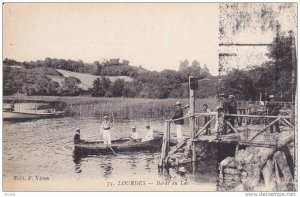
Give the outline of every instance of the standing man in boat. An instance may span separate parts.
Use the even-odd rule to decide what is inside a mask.
[[[154,140],[154,133],[152,129],[151,130],[149,125],[146,126],[146,131],[147,131],[146,135],[143,140],[143,141],[147,141]]]
[[[175,113],[171,120],[175,120],[174,122],[176,126],[176,130],[177,140],[179,142],[181,142],[183,137],[182,130],[182,125],[184,124],[184,120],[182,119],[183,117],[183,110],[181,106],[181,104],[178,100],[175,105],[176,108]],[[181,120],[176,120],[176,119],[180,119]]]
[[[104,144],[111,144],[111,135],[110,131],[112,123],[109,121],[109,117],[108,116],[104,116],[104,120],[102,122],[100,130],[102,132],[103,136]]]
[[[76,132],[74,136],[74,144],[76,144],[80,143],[81,139],[80,138],[80,129],[78,128],[77,127]]]

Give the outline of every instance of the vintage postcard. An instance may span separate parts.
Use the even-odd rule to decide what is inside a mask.
[[[297,158],[297,39],[297,3],[3,3],[3,62],[2,147],[3,163],[2,172],[4,192],[30,191],[175,191],[252,192],[256,191],[285,192],[286,196],[293,196],[298,189]]]

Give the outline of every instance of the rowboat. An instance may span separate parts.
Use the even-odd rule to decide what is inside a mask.
[[[53,118],[62,117],[64,113],[64,112],[45,113],[39,113],[25,112],[7,111],[3,111],[3,120],[12,121],[24,120],[37,119]]]
[[[113,140],[112,139],[112,144],[108,145],[104,144],[103,141],[92,141],[94,142],[83,141],[77,144],[74,144],[75,150],[77,153],[88,154],[97,154],[102,153],[107,154],[111,154],[115,152],[119,152],[138,151],[146,150],[149,151],[156,151],[160,149],[161,147],[162,141],[162,137],[155,137],[154,140],[147,141],[141,142],[143,141],[134,141],[129,138],[124,138]]]

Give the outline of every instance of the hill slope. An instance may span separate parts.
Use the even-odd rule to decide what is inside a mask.
[[[54,81],[55,81],[61,84],[65,77],[74,77],[80,80],[81,82],[78,86],[84,90],[88,90],[88,89],[93,87],[93,82],[98,78],[100,78],[100,76],[99,76],[88,74],[73,72],[60,69],[55,69],[63,76],[46,75],[50,78]],[[116,79],[122,79],[126,82],[130,82],[134,80],[131,77],[127,76],[104,76],[110,79],[113,83]]]

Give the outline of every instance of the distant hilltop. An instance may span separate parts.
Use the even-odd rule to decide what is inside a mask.
[[[4,95],[11,95],[17,92],[25,94],[29,96],[37,95],[52,96],[70,96],[89,95],[95,97],[130,97],[162,99],[165,98],[188,98],[188,88],[187,84],[189,76],[193,76],[198,78],[202,84],[196,94],[201,98],[216,96],[217,92],[217,78],[211,76],[209,72],[208,68],[205,64],[201,66],[199,61],[195,60],[190,63],[186,60],[179,62],[178,72],[174,70],[150,71],[145,69],[141,66],[131,66],[128,60],[113,59],[102,61],[96,61],[92,63],[85,63],[80,60],[76,61],[72,60],[56,59],[47,58],[43,60],[19,62],[11,59],[6,59],[3,61],[4,83]],[[204,84],[204,79],[206,80],[205,85]]]

